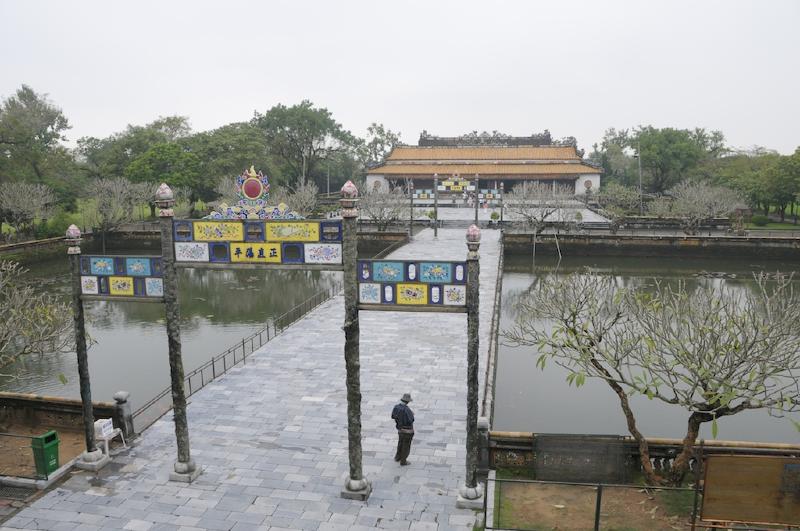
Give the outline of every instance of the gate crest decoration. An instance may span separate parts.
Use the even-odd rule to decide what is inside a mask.
[[[305,220],[284,205],[268,207],[269,185],[267,177],[251,168],[237,179],[240,201],[236,207],[225,207],[201,220],[174,220],[172,189],[162,183],[155,195],[161,227],[161,256],[81,256],[79,229],[72,224],[66,235],[73,276],[73,309],[87,451],[80,457],[77,466],[97,470],[109,460],[95,445],[83,310],[83,300],[121,300],[164,303],[165,309],[177,450],[177,458],[169,479],[191,483],[202,471],[191,458],[180,337],[176,268],[260,268],[334,270],[344,271],[345,337],[345,360],[348,409],[349,472],[341,496],[366,501],[372,488],[362,471],[359,329],[359,310],[430,311],[467,313],[468,333],[468,374],[466,483],[460,490],[459,502],[478,504],[483,492],[477,483],[478,307],[478,250],[481,232],[474,224],[467,230],[468,259],[464,262],[433,260],[357,260],[358,189],[349,180],[341,189],[342,220]]]

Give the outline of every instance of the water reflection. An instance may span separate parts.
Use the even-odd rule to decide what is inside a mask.
[[[341,281],[341,273],[320,271],[216,270],[180,269],[178,273],[184,367],[188,372],[313,295]],[[86,303],[87,331],[95,342],[88,353],[94,400],[111,400],[113,393],[121,389],[130,391],[134,409],[169,385],[169,374],[163,304],[150,303],[92,301]],[[78,398],[79,394],[76,360],[74,354],[29,357],[3,370],[16,376],[0,378],[0,390],[44,394]],[[67,260],[59,258],[29,266],[31,280],[43,288],[68,299],[70,290]],[[60,373],[66,375],[67,383],[62,385],[58,377]]]
[[[566,381],[567,372],[550,362],[543,372],[535,366],[538,352],[534,347],[512,348],[501,343],[498,361],[494,429],[530,432],[628,434],[618,399],[604,382],[590,379],[582,388],[569,387]],[[503,287],[501,329],[511,328],[517,315],[515,303],[549,275],[565,275],[589,267],[601,274],[612,276],[619,287],[641,287],[652,283],[654,277],[668,284],[683,282],[689,291],[707,286],[731,288],[734,293],[754,289],[753,271],[794,272],[798,263],[770,262],[755,264],[713,259],[615,258],[564,258],[559,265],[538,259],[534,269],[529,257],[506,257]],[[748,411],[720,420],[718,438],[756,441],[793,442],[800,440],[800,435],[789,420],[770,417],[766,411]],[[684,410],[636,395],[631,401],[640,429],[646,436],[679,438],[685,435],[688,413]],[[711,439],[710,426],[705,425],[700,437]],[[800,414],[791,417],[800,422]]]

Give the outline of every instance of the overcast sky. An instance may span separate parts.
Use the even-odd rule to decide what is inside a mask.
[[[0,97],[9,97],[23,82],[44,93],[64,111],[73,126],[68,138],[105,135],[170,114],[188,115],[195,130],[208,130],[230,122],[246,120],[278,103],[290,105],[306,99],[329,109],[344,127],[361,136],[373,120],[401,133],[404,142],[416,143],[421,129],[440,136],[485,130],[524,135],[549,129],[555,137],[573,136],[587,149],[610,127],[624,128],[644,124],[664,127],[720,129],[735,148],[759,145],[790,154],[800,143],[800,1],[544,1],[315,1],[64,1],[0,0]]]

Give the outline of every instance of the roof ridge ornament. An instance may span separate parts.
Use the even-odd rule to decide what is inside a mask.
[[[236,204],[231,206],[223,203],[202,219],[223,220],[227,219],[236,220],[252,219],[273,220],[287,220],[306,219],[302,215],[292,210],[284,202],[274,206],[269,205],[270,189],[269,178],[260,171],[256,172],[253,164],[249,169],[245,169],[236,179],[237,194],[239,198]]]

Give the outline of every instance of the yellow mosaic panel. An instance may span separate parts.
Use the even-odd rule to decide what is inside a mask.
[[[231,262],[235,263],[281,263],[281,247],[280,243],[230,243]]]
[[[398,283],[396,286],[396,296],[397,304],[402,305],[426,305],[428,302],[428,292],[427,285],[423,284],[409,283]]]
[[[133,278],[128,276],[111,276],[109,279],[109,294],[113,296],[133,296],[134,294]]]
[[[320,240],[319,229],[319,222],[266,222],[266,235],[265,240],[270,241],[312,242],[317,242]]]
[[[194,222],[193,224],[195,241],[244,241],[244,224],[240,222],[209,221],[207,222]]]

